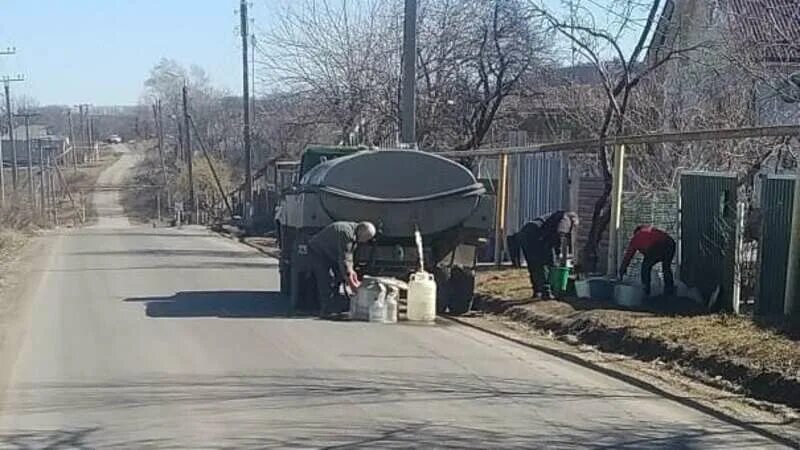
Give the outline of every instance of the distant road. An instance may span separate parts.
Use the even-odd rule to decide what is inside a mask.
[[[51,253],[43,258],[24,321],[26,331],[16,361],[0,361],[13,366],[6,404],[0,416],[0,448],[410,448],[770,448],[774,445],[758,436],[639,389],[559,359],[457,325],[439,326],[381,325],[285,318],[286,303],[280,298],[276,261],[194,226],[180,230],[131,225],[121,210],[117,191],[96,192],[93,198],[101,218],[95,226],[48,237]],[[128,151],[99,178],[102,185],[120,184],[139,156]]]

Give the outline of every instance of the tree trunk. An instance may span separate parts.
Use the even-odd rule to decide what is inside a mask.
[[[610,196],[612,189],[612,180],[608,176],[605,181],[603,192],[596,202],[594,206],[591,225],[586,243],[583,250],[583,256],[581,260],[584,267],[583,270],[587,273],[596,272],[599,261],[598,254],[599,244],[608,226],[610,218]]]

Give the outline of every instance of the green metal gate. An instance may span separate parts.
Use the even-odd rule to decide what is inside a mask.
[[[790,175],[775,175],[764,179],[762,183],[761,203],[761,229],[759,247],[759,256],[760,262],[758,288],[758,295],[756,301],[756,313],[762,315],[782,315],[784,311],[784,299],[791,233],[793,202],[796,176]]]
[[[715,291],[719,288],[719,293],[711,309],[732,311],[734,288],[736,280],[735,271],[737,183],[737,177],[731,174],[703,172],[688,172],[681,175],[680,189],[681,211],[681,233],[680,272],[681,280],[690,287],[696,287],[707,301],[711,300]]]

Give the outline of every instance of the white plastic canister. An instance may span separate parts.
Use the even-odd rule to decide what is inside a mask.
[[[407,316],[409,321],[427,322],[431,322],[435,321],[436,315],[436,295],[437,287],[433,275],[427,272],[422,271],[411,274],[408,285]]]

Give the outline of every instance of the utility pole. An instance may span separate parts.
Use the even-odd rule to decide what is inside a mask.
[[[50,199],[52,211],[54,225],[57,226],[59,225],[58,211],[58,197],[56,189],[53,170],[54,164],[54,158],[52,153],[52,149],[49,149],[48,160],[48,187],[50,194]]]
[[[245,209],[244,213],[246,220],[250,220],[250,210],[253,204],[252,179],[252,155],[250,129],[250,104],[248,74],[248,35],[247,0],[241,0],[240,5],[242,49],[243,77],[243,115],[244,119],[243,134],[243,138],[245,154]]]
[[[78,159],[78,163],[81,164],[83,163],[83,157],[82,153],[79,149],[85,144],[84,123],[84,107],[83,103],[78,105],[79,111],[78,138],[81,144],[80,146],[76,143],[75,149],[79,154],[75,157]]]
[[[161,100],[157,99],[153,106],[153,111],[155,128],[157,135],[157,142],[160,161],[163,177],[164,189],[167,189],[167,202],[169,206],[169,196],[168,177],[165,164],[165,160],[163,146],[163,133],[161,119]]]
[[[35,211],[36,200],[35,196],[32,163],[32,148],[30,136],[30,118],[37,116],[40,114],[27,112],[25,113],[17,113],[16,117],[23,117],[25,122],[26,145],[27,153],[27,169],[29,188],[29,197],[32,207]]]
[[[46,190],[45,179],[45,162],[43,152],[42,139],[37,139],[39,157],[40,175],[40,191],[41,213],[43,219],[46,219]]]
[[[90,122],[91,120],[89,106],[88,104],[84,104],[84,110],[85,138],[85,142],[83,158],[83,162],[86,163],[91,159],[91,126]]]
[[[0,138],[0,208],[5,207],[5,191],[4,168],[4,161],[2,145],[2,141]],[[8,48],[4,50],[0,50],[0,55],[10,55],[15,54],[15,49],[11,48]],[[13,143],[13,139],[11,142]]]
[[[88,124],[88,130],[89,152],[89,158],[95,160],[99,159],[97,154],[95,153],[94,130],[94,120],[92,115],[88,114],[87,120]]]
[[[13,125],[13,113],[11,109],[10,92],[10,82],[24,81],[24,78],[21,74],[14,77],[6,76],[2,77],[4,87],[7,118],[9,133],[8,131],[9,140],[11,145],[12,159],[12,185],[15,193],[18,185],[18,167]]]
[[[405,0],[404,36],[403,45],[403,58],[400,111],[401,133],[401,143],[412,148],[416,148],[415,111],[416,104],[415,95],[416,72],[415,68],[416,56],[416,0]]]
[[[70,107],[67,111],[68,129],[71,148],[73,167],[76,174],[78,170],[77,151],[77,143],[75,142],[73,125],[71,113],[72,109]]]
[[[189,207],[195,207],[195,221],[197,218],[197,206],[195,202],[195,198],[193,178],[193,159],[190,134],[191,134],[189,123],[190,118],[188,110],[188,89],[185,80],[182,90],[183,113],[184,117],[185,142],[185,148],[189,182]],[[189,223],[192,220],[190,216]]]

